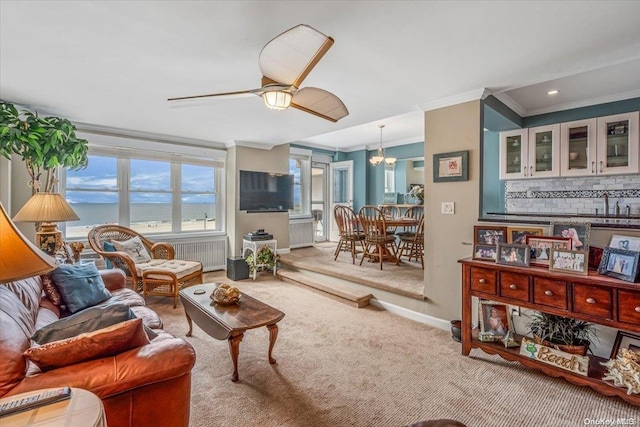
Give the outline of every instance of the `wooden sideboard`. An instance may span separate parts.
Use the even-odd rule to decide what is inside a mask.
[[[476,297],[553,314],[565,316],[640,334],[640,285],[619,280],[590,271],[588,276],[583,276],[552,272],[542,267],[519,267],[502,265],[491,262],[465,259],[460,261],[462,268],[462,354],[468,356],[472,348],[478,348],[489,354],[497,354],[508,361],[516,361],[528,367],[540,370],[549,376],[566,378],[569,382],[582,386],[588,386],[602,394],[609,396],[618,396],[632,405],[640,406],[640,395],[627,395],[626,388],[615,387],[601,379],[607,369],[600,364],[608,359],[590,355],[588,376],[582,376],[569,371],[546,364],[519,354],[519,347],[507,348],[500,342],[483,342],[472,338],[472,297]]]

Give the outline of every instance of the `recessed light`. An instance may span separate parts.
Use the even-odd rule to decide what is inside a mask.
[[[560,92],[557,90],[551,90],[546,93],[549,95],[554,95]]]

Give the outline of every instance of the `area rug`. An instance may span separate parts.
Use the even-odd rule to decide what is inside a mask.
[[[231,382],[232,366],[227,342],[214,340],[195,325],[192,337],[185,337],[187,324],[182,305],[173,310],[171,298],[148,297],[148,304],[163,316],[165,330],[185,339],[195,347],[197,358],[192,379],[191,427],[222,427],[249,426],[282,427],[401,426],[427,419],[448,418],[459,420],[469,426],[583,426],[588,420],[628,418],[640,419],[639,410],[617,398],[604,397],[586,388],[582,388],[475,350],[470,357],[462,357],[460,344],[452,340],[448,332],[430,327],[373,307],[356,309],[296,286],[279,281],[267,274],[261,274],[256,281],[234,282],[242,291],[285,312],[286,316],[279,324],[279,333],[273,354],[278,364],[270,365],[267,359],[268,333],[266,328],[248,330],[240,344],[239,383]],[[230,282],[222,274],[207,275],[206,280]]]

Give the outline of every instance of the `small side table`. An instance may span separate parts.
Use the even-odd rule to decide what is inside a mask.
[[[71,388],[71,398],[29,410],[2,417],[0,423],[1,427],[24,427],[28,426],[51,427],[84,426],[89,427],[108,427],[102,401],[94,394],[86,390],[77,388]],[[2,403],[38,394],[48,389],[42,389],[10,396],[0,399]]]
[[[277,240],[274,239],[270,240],[250,241],[250,240],[243,239],[242,257],[246,258],[246,251],[249,251],[253,253],[253,280],[257,279],[256,278],[256,273],[258,268],[266,265],[262,264],[256,264],[258,252],[264,247],[268,247],[273,251],[274,255],[277,254]],[[275,264],[273,267],[273,275],[276,275],[277,266]]]

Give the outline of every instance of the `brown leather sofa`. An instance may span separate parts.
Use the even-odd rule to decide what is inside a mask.
[[[121,303],[128,304],[136,316],[143,319],[143,323],[158,335],[147,344],[109,357],[100,358],[42,372],[22,355],[32,344],[30,338],[36,330],[57,320],[60,316],[59,309],[44,297],[41,278],[37,276],[10,283],[0,284],[0,397],[7,397],[20,393],[44,388],[69,386],[88,390],[100,397],[103,402],[109,427],[137,427],[150,426],[185,427],[189,425],[191,383],[191,370],[195,362],[195,351],[189,343],[162,330],[162,321],[157,314],[146,306],[141,296],[125,286],[125,275],[119,270],[105,270],[100,272],[107,288],[113,296],[102,304]]]

